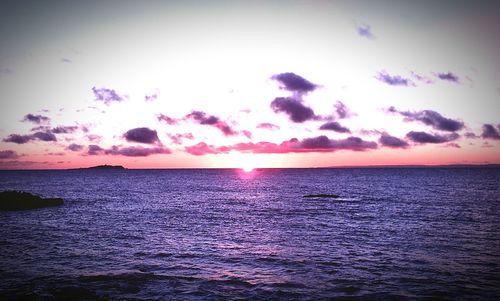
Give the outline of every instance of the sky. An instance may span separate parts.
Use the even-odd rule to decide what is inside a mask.
[[[0,13],[0,169],[54,169],[87,167],[103,164],[122,165],[129,168],[213,168],[320,167],[380,165],[500,164],[500,1],[118,1],[3,1]]]

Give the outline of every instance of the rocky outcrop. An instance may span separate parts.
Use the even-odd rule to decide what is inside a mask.
[[[0,210],[24,210],[55,206],[63,205],[65,201],[61,198],[42,198],[38,196],[26,192],[12,191],[4,191],[0,193]]]

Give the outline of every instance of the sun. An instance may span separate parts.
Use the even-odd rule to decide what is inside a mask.
[[[253,171],[254,169],[254,167],[249,165],[244,165],[246,166],[242,166],[241,168],[243,171],[248,173]]]

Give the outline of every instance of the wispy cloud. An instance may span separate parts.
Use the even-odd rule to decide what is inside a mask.
[[[171,150],[163,146],[154,147],[150,148],[135,146],[123,147],[115,145],[108,149],[104,149],[97,145],[89,145],[88,149],[86,154],[91,156],[104,155],[120,156],[135,157],[146,157],[151,155],[160,154],[172,154]]]
[[[412,141],[417,143],[424,144],[430,143],[433,144],[437,144],[449,142],[455,140],[459,138],[459,135],[455,133],[449,134],[447,135],[431,134],[424,132],[410,131],[412,132],[407,133],[406,137]]]
[[[17,159],[19,156],[15,151],[11,150],[3,150],[1,151],[0,152],[0,159]]]
[[[198,124],[211,126],[216,128],[220,130],[225,136],[233,136],[239,133],[234,130],[224,121],[220,120],[217,116],[211,115],[201,111],[192,111],[191,113],[185,116],[185,119],[195,120]]]
[[[452,73],[453,72],[448,72],[446,73],[438,73],[437,76],[439,79],[448,81],[455,82],[455,83],[459,82],[459,77]]]
[[[66,149],[67,149],[74,152],[78,152],[83,150],[85,146],[78,144],[73,143],[69,145]]]
[[[50,122],[50,118],[42,115],[35,115],[30,113],[30,114],[25,115],[22,121],[33,122],[33,123],[38,124],[46,123]]]
[[[107,106],[108,105],[112,102],[120,102],[124,100],[124,96],[119,95],[115,90],[106,88],[99,88],[93,87],[92,90],[94,94],[95,98],[95,100],[104,102]]]
[[[359,35],[366,38],[370,39],[374,39],[375,38],[371,30],[371,26],[369,25],[363,24],[365,25],[360,25],[356,26],[356,30],[358,34]]]
[[[256,127],[262,129],[266,129],[274,131],[275,130],[279,130],[280,128],[280,127],[274,124],[270,123],[261,123],[256,126]]]
[[[4,142],[9,142],[19,144],[24,144],[34,140],[46,141],[47,142],[53,141],[57,141],[57,139],[55,135],[50,132],[36,132],[36,133],[28,135],[11,134],[6,138],[3,139]]]
[[[429,110],[417,111],[413,112],[409,111],[400,111],[392,107],[390,107],[386,110],[390,113],[397,113],[405,117],[404,121],[408,122],[413,121],[417,121],[429,126],[437,130],[453,132],[460,130],[465,127],[463,121],[456,120],[449,118],[444,117],[436,111]]]
[[[397,75],[389,75],[387,72],[383,71],[377,74],[375,78],[387,84],[394,86],[415,86],[415,84],[410,79],[402,77],[403,76]]]
[[[384,146],[386,147],[393,148],[405,148],[409,147],[409,144],[404,140],[390,135],[386,133],[384,133],[380,136],[379,141],[379,143]]]

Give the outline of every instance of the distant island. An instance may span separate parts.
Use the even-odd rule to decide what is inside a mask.
[[[90,167],[85,168],[81,168],[71,169],[72,170],[125,170],[126,168],[120,165],[109,165],[105,164],[107,165],[101,165]]]

